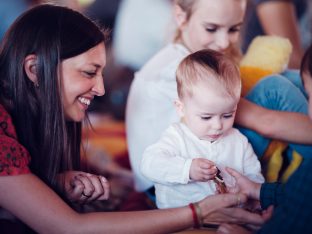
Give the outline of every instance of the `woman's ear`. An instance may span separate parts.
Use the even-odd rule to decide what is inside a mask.
[[[184,117],[184,104],[180,101],[182,100],[177,99],[179,100],[175,100],[174,103],[176,110],[180,118]]]
[[[174,9],[174,14],[175,18],[178,28],[180,28],[185,24],[187,20],[187,16],[186,13],[179,5],[175,4]]]
[[[29,56],[28,54],[24,60],[24,69],[29,79],[33,82],[35,86],[38,86],[37,71],[37,56],[33,54],[30,54]]]

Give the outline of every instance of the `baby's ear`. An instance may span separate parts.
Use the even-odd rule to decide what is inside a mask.
[[[174,101],[174,104],[176,108],[176,110],[180,118],[184,117],[184,106],[183,102],[180,102],[182,101],[178,99]]]

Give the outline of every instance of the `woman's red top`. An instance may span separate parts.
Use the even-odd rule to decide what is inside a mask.
[[[4,176],[9,175],[16,175],[30,173],[29,165],[30,161],[30,155],[26,148],[18,142],[17,136],[14,125],[13,125],[11,117],[0,103],[0,175]]]

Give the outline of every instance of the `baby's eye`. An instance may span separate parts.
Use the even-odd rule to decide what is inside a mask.
[[[217,28],[206,28],[206,31],[211,33],[215,33],[217,30]]]
[[[233,114],[226,114],[228,115],[224,115],[223,118],[227,118],[226,119],[234,117],[233,116]]]
[[[203,120],[210,120],[211,118],[211,116],[201,116],[200,118]]]

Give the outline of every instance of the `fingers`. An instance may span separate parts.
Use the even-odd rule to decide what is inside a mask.
[[[193,160],[190,171],[190,178],[197,181],[203,181],[201,182],[207,181],[212,179],[216,176],[217,172],[217,169],[214,163],[211,161],[207,159],[201,158],[195,158],[197,159],[193,159]]]
[[[109,183],[104,177],[91,174],[87,173],[79,173],[78,175],[74,177],[74,183],[73,181],[74,187],[72,192],[72,196],[81,203],[85,203],[90,202],[96,200],[107,200],[109,197],[110,188],[109,187]],[[79,199],[76,198],[78,197]]]
[[[202,181],[205,181],[215,178],[215,177],[217,173],[217,171],[216,166],[215,168],[209,169],[204,169],[206,170],[201,169],[200,172],[200,173],[202,176]]]
[[[76,176],[70,180],[70,183],[71,189],[72,190],[68,191],[68,198],[72,201],[76,201],[80,200],[81,195],[84,189],[84,185],[82,181]]]
[[[252,233],[252,232],[238,225],[232,224],[221,224],[218,229],[217,232],[219,234],[230,234],[228,233],[235,234],[243,234]]]
[[[83,177],[83,182],[85,187],[83,191],[82,195],[86,197],[85,201],[102,200],[107,200],[109,196],[109,184],[107,180],[103,177],[101,176],[97,176],[92,174],[86,173]]]
[[[263,210],[262,212],[262,216],[265,221],[269,220],[272,216],[273,214],[274,207],[272,205],[270,206],[269,206],[267,210]]]
[[[199,174],[200,172],[202,176],[202,180],[204,181],[212,179],[216,176],[217,172],[217,168],[213,162],[209,160],[205,159],[203,159],[200,161],[199,168]]]
[[[99,179],[101,183],[102,189],[103,187],[104,193],[97,199],[100,200],[107,200],[109,198],[110,192],[110,187],[109,183],[105,177],[101,176],[99,176]]]
[[[199,164],[200,168],[207,169],[209,169],[215,167],[216,169],[215,163],[209,160],[204,158],[199,158],[201,159],[197,159],[199,160]]]
[[[238,178],[242,177],[242,175],[234,169],[229,167],[226,167],[226,171],[237,180]]]

